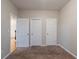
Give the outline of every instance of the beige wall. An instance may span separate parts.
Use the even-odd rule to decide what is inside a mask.
[[[12,14],[16,16],[17,15],[17,11],[15,10],[17,10],[12,4],[9,0],[1,0],[1,57],[2,55],[1,59],[7,55],[9,52],[10,54],[10,15],[12,15]]]
[[[43,34],[42,39],[42,44],[45,45],[46,45],[46,31],[44,30],[46,30],[45,26],[46,27],[45,23],[47,22],[45,22],[46,18],[56,18],[58,21],[58,11],[56,10],[51,10],[53,11],[48,10],[44,11],[46,10],[29,10],[31,11],[25,10],[19,10],[18,14],[19,12],[18,16],[19,15],[18,17],[40,17],[44,20],[41,21],[43,22],[42,27],[43,25],[42,30],[42,36]]]
[[[76,9],[76,0],[70,0],[60,11],[59,15],[60,17],[58,24],[58,39],[60,44],[62,45],[71,52],[76,55],[77,53],[77,26],[76,28],[77,24],[76,26],[77,22],[77,17],[76,13],[77,15],[76,11],[77,7]]]
[[[58,17],[58,11],[56,10],[19,10],[18,14],[20,18],[21,17],[25,17],[32,16],[45,17]]]

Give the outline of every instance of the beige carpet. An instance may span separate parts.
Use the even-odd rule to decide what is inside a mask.
[[[16,51],[11,54],[7,59],[76,59],[68,53],[58,46],[52,46],[42,47],[38,46],[34,46],[30,48],[17,48]]]

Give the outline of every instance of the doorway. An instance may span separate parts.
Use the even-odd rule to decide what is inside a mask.
[[[10,44],[10,51],[13,52],[16,48],[16,16],[15,16],[12,14],[11,13],[10,20],[10,39],[11,37]]]
[[[30,34],[31,32],[30,38],[31,36],[30,41],[30,46],[41,46],[42,44],[42,19],[40,18],[30,18]]]
[[[56,45],[57,41],[56,43],[57,39],[57,20],[54,18],[49,18],[47,19],[46,20],[46,45]]]
[[[19,18],[17,19],[16,30],[16,47],[29,47],[29,19],[27,18]]]

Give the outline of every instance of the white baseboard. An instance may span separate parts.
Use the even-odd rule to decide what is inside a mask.
[[[3,59],[5,59],[13,52],[11,52],[7,54]]]
[[[43,46],[47,46],[45,45],[40,45]]]
[[[57,46],[59,46],[57,44],[53,44],[53,45],[40,45],[43,46],[54,46],[54,45]]]
[[[75,55],[63,46],[64,45],[58,44],[58,46],[60,46],[62,48],[74,57],[77,58],[77,56]]]

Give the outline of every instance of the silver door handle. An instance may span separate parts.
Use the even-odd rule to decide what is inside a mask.
[[[26,34],[29,35],[29,33]]]
[[[48,35],[48,33],[45,34]]]
[[[33,33],[30,34],[33,35]]]

